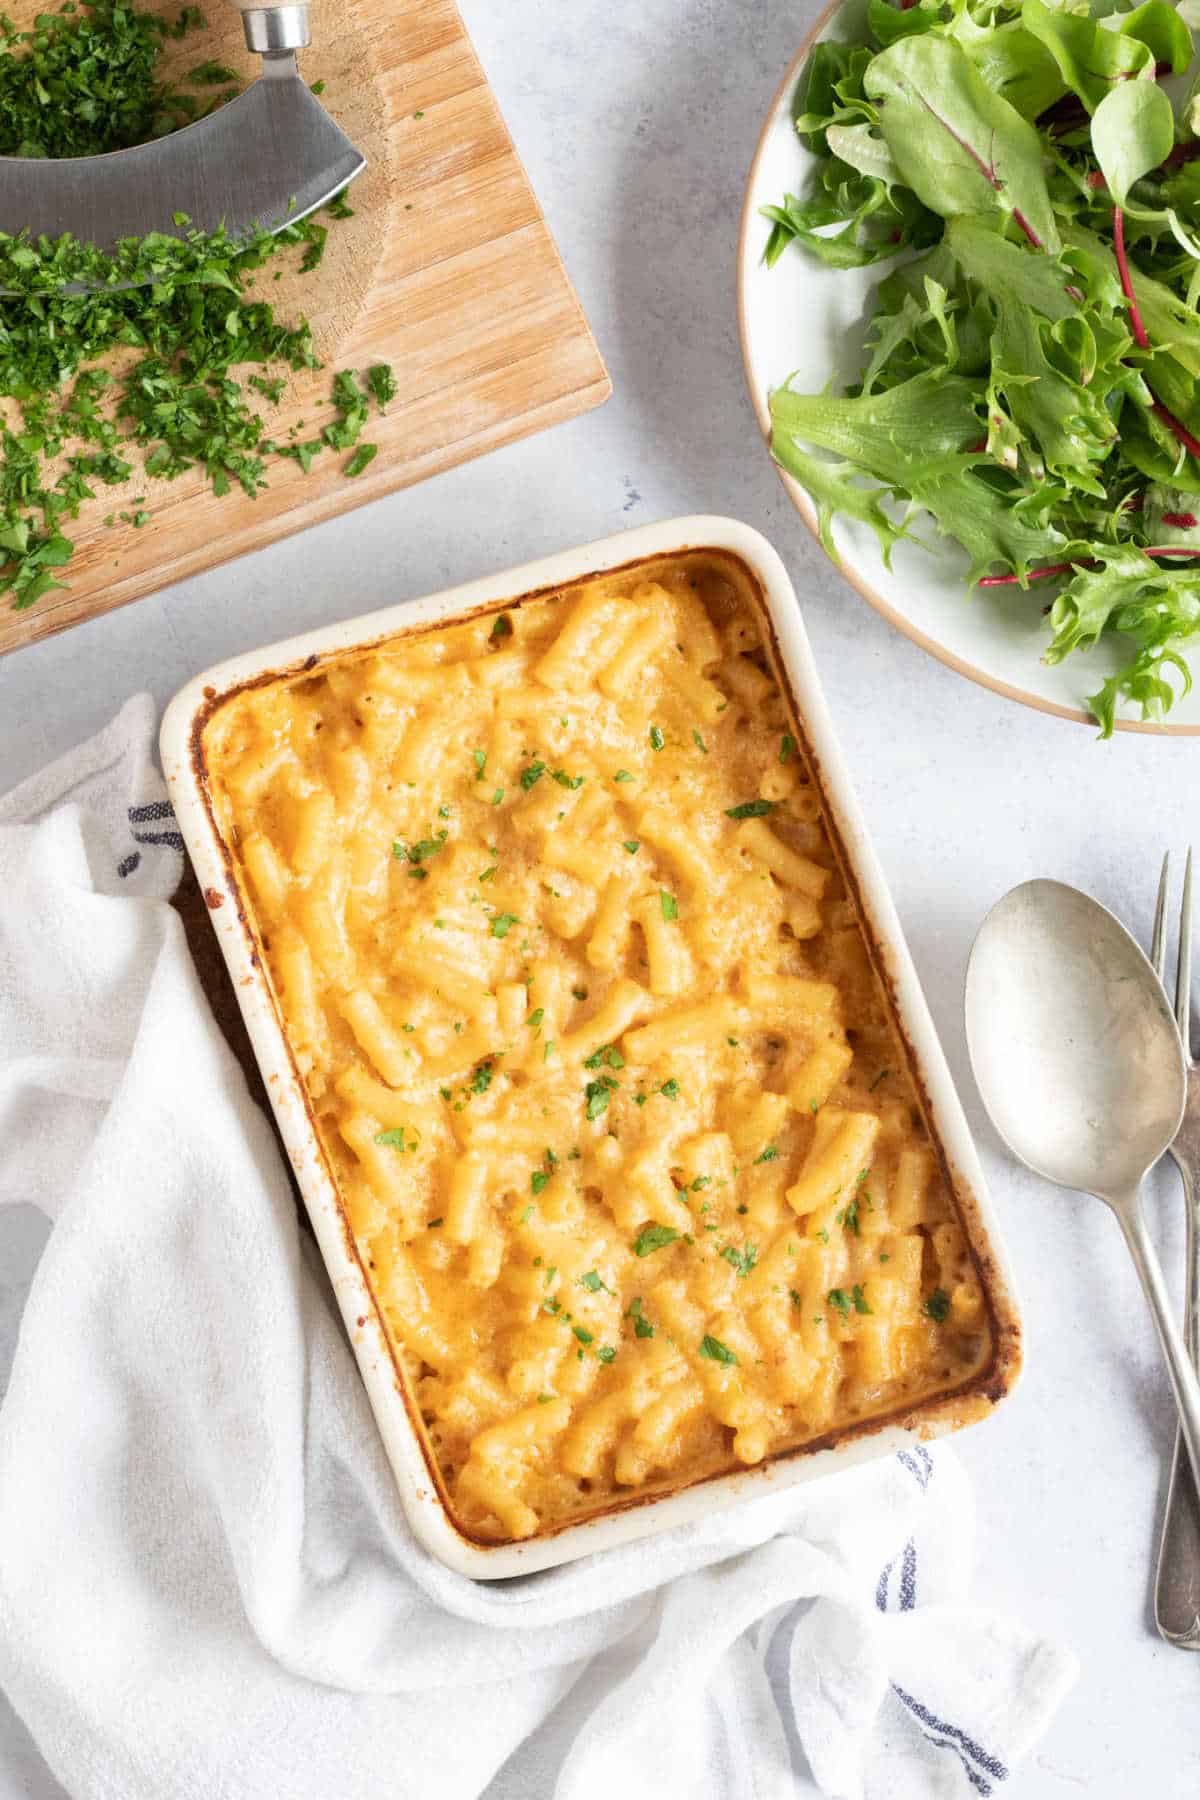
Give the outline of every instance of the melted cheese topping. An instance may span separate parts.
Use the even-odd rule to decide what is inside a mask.
[[[218,709],[204,733],[214,799],[262,945],[280,1012],[382,1317],[426,1424],[430,1449],[459,1528],[480,1539],[514,1539],[594,1513],[634,1490],[669,1488],[780,1452],[955,1387],[983,1365],[992,1343],[982,1291],[822,822],[822,806],[762,641],[757,601],[719,558],[683,555],[466,622],[416,633],[243,692]]]

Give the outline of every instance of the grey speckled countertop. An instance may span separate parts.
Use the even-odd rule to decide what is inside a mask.
[[[0,663],[0,790],[96,729],[140,686],[164,700],[191,674],[233,652],[654,518],[698,510],[735,513],[768,533],[789,564],[861,799],[981,1145],[1020,1281],[1028,1323],[1029,1367],[1017,1395],[992,1423],[958,1440],[978,1504],[977,1599],[1027,1617],[1076,1646],[1083,1677],[1014,1789],[1025,1800],[1124,1800],[1151,1793],[1175,1800],[1200,1789],[1200,1661],[1159,1644],[1148,1618],[1149,1574],[1173,1418],[1144,1307],[1116,1227],[1096,1204],[1060,1197],[1010,1166],[981,1115],[966,1065],[959,1001],[965,957],[978,919],[1004,889],[1036,873],[1085,886],[1146,933],[1161,848],[1200,838],[1200,742],[1133,738],[1099,746],[1088,730],[1021,709],[956,677],[891,631],[844,584],[809,541],[761,451],[744,389],[735,326],[734,251],[742,184],[768,100],[817,6],[769,0],[582,0],[558,9],[517,0],[465,0],[464,13],[614,376],[615,396],[604,409],[32,648]],[[0,1214],[0,1381],[10,1362],[23,1298],[45,1234],[36,1214]],[[0,1800],[49,1800],[61,1791],[0,1701]],[[1179,1271],[1182,1235],[1177,1190],[1165,1181],[1155,1211],[1168,1268]]]

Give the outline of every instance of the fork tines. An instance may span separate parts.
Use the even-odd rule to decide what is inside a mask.
[[[1191,1060],[1190,1015],[1192,916],[1192,851],[1189,847],[1186,860],[1178,939],[1174,1012],[1186,1054]],[[1164,855],[1157,898],[1150,959],[1165,989],[1166,939],[1166,912],[1169,889],[1170,851]]]

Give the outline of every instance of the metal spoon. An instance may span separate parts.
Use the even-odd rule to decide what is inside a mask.
[[[1145,1225],[1139,1198],[1142,1181],[1178,1131],[1185,1101],[1186,1077],[1182,1046],[1168,1001],[1151,965],[1133,938],[1112,914],[1085,894],[1052,880],[1034,880],[1012,890],[992,910],[979,930],[968,964],[965,1003],[968,1046],[977,1084],[993,1122],[1013,1153],[1035,1173],[1065,1188],[1091,1193],[1107,1203],[1120,1223],[1150,1306],[1178,1407],[1181,1431],[1196,1478],[1200,1485],[1200,1384],[1173,1316],[1158,1260]]]

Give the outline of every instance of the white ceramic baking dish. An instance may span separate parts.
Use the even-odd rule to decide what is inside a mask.
[[[819,1477],[985,1417],[1013,1386],[1021,1365],[1021,1338],[1012,1285],[973,1144],[878,862],[871,850],[823,697],[793,587],[777,553],[760,534],[736,520],[699,516],[648,526],[428,597],[338,624],[228,661],[191,681],[169,705],[161,732],[163,764],[176,813],[239,997],[251,1041],[330,1276],[412,1528],[425,1547],[449,1566],[478,1579],[529,1573],[690,1521],[745,1498]],[[791,1450],[751,1469],[716,1476],[667,1495],[631,1500],[591,1519],[506,1545],[471,1540],[457,1529],[358,1256],[287,1045],[235,868],[209,805],[202,738],[204,724],[226,697],[246,686],[418,628],[509,605],[528,595],[681,550],[710,550],[738,560],[762,599],[780,677],[791,690],[804,747],[825,800],[831,837],[850,890],[860,901],[870,942],[993,1313],[994,1354],[990,1363],[963,1388],[885,1419],[865,1421],[820,1443]]]

